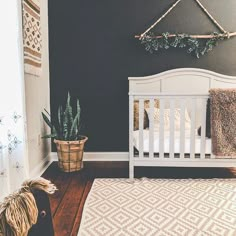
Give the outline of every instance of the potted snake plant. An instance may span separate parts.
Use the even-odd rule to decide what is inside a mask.
[[[58,111],[57,118],[53,122],[50,115],[45,108],[42,114],[43,118],[46,123],[51,129],[51,133],[44,136],[41,138],[53,138],[56,145],[58,158],[58,162],[59,168],[65,172],[70,172],[77,171],[83,168],[83,160],[84,144],[89,139],[85,136],[80,134],[81,125],[81,121],[80,117],[81,111],[79,100],[77,98],[76,106],[76,110],[74,113],[71,104],[71,97],[69,93],[68,94],[67,101],[65,107],[59,106]]]

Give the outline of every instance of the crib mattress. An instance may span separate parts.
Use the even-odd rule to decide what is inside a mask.
[[[144,141],[143,146],[143,151],[148,153],[149,151],[149,130],[143,130],[143,137]],[[164,135],[164,153],[169,153],[170,151],[170,136],[169,132],[165,132]],[[175,132],[174,145],[174,153],[178,154],[179,152],[180,154],[180,134],[179,132]],[[195,154],[200,154],[201,150],[201,137],[197,135],[197,131],[196,133],[195,138]],[[154,151],[155,153],[159,153],[159,132],[155,130],[154,135]],[[185,135],[185,149],[184,149],[186,154],[190,153],[190,133],[186,132]],[[133,142],[134,146],[138,151],[139,149],[139,130],[137,130],[133,132]],[[207,138],[206,137],[206,141],[205,154],[211,154],[211,139]]]

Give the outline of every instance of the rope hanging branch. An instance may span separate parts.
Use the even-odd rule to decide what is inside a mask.
[[[152,53],[161,49],[168,49],[171,47],[187,48],[187,53],[194,53],[198,59],[202,55],[204,55],[213,49],[213,47],[217,45],[219,41],[228,39],[232,37],[236,36],[236,32],[229,32],[225,30],[207,10],[202,4],[199,0],[195,0],[198,5],[215,25],[222,33],[214,32],[210,34],[200,35],[191,34],[191,35],[183,33],[174,33],[170,34],[169,32],[165,32],[160,35],[155,35],[151,30],[171,12],[178,4],[182,0],[177,0],[160,18],[140,35],[135,35],[135,38],[138,38],[141,42],[141,44],[144,44],[146,50]]]

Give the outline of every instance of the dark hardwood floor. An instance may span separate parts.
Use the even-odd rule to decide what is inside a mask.
[[[53,162],[43,174],[42,177],[50,180],[57,186],[58,190],[56,193],[50,196],[51,211],[52,211],[55,234],[55,236],[77,236],[82,214],[84,204],[87,196],[91,188],[94,178],[128,178],[128,162],[88,162],[84,164],[84,168],[80,171],[77,172],[67,173],[60,171],[57,165],[57,162]],[[137,167],[135,170],[135,177],[138,178],[142,177],[157,178],[229,178],[234,177],[232,170],[219,168],[177,168]]]

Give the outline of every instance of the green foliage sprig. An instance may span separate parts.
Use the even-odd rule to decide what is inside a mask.
[[[187,34],[178,34],[177,33],[175,37],[167,37],[171,34],[168,32],[162,33],[163,38],[156,38],[154,34],[154,33],[150,32],[139,40],[142,42],[140,43],[144,45],[146,51],[153,53],[159,50],[160,49],[166,49],[166,50],[172,47],[177,48],[185,48],[187,52],[187,53],[191,53],[193,54],[198,58],[203,55],[207,54],[210,51],[217,45],[219,41],[226,39],[226,37],[218,34],[220,33],[215,32],[210,35],[214,36],[214,37],[207,39],[200,39],[194,38]]]
[[[42,114],[43,118],[46,123],[51,129],[51,134],[46,134],[48,135],[43,136],[43,138],[55,138],[59,140],[71,141],[80,140],[81,138],[80,134],[81,122],[80,118],[81,110],[79,101],[77,98],[76,111],[74,114],[73,112],[71,104],[71,97],[69,93],[68,94],[66,105],[64,111],[62,106],[59,106],[58,111],[57,118],[55,122],[52,122],[50,114],[44,109],[45,112],[42,112]]]

